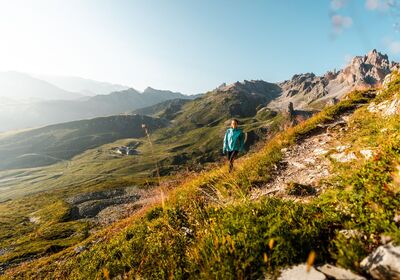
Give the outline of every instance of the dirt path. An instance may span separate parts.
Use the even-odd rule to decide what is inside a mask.
[[[317,130],[312,134],[304,139],[300,139],[298,143],[288,148],[282,149],[283,154],[283,158],[276,166],[271,180],[262,187],[254,190],[251,195],[251,199],[256,199],[262,196],[271,195],[281,197],[286,197],[296,199],[296,196],[288,195],[288,189],[290,185],[297,184],[310,187],[316,194],[320,193],[324,186],[321,179],[327,178],[331,173],[331,162],[327,156],[328,153],[333,150],[337,153],[343,152],[348,147],[341,146],[337,136],[343,131],[348,130],[348,121],[349,117],[355,110],[351,110],[340,115],[331,123],[319,126]]]

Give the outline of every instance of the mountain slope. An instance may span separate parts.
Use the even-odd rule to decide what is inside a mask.
[[[89,96],[100,95],[108,94],[112,92],[125,90],[129,88],[129,87],[121,85],[104,82],[97,81],[89,79],[79,78],[81,77],[61,76],[37,75],[35,75],[39,78],[67,91],[78,92],[85,95]]]
[[[219,158],[220,134],[224,133],[226,120],[232,117],[240,118],[243,122],[242,126],[249,135],[247,147],[269,131],[269,127],[285,120],[281,118],[273,119],[278,114],[273,112],[257,115],[257,106],[263,106],[278,94],[276,85],[260,81],[246,81],[242,83],[237,83],[234,87],[211,92],[194,100],[178,99],[162,102],[146,109],[135,111],[140,113],[148,111],[154,116],[170,120],[172,124],[167,128],[160,130],[154,129],[165,126],[165,120],[160,120],[160,127],[149,126],[154,138],[158,145],[168,147],[175,143],[176,148],[171,149],[173,156],[165,159],[162,163],[163,172],[167,172],[170,168],[175,169],[186,162],[210,162]],[[102,124],[94,120],[89,120],[71,123],[78,124],[89,122],[92,126],[99,125],[99,131],[91,138],[80,127],[77,134],[81,133],[89,139],[75,139],[75,135],[69,132],[71,124],[67,123],[33,130],[19,134],[20,140],[16,137],[0,140],[0,154],[6,160],[0,165],[0,169],[21,168],[51,164],[63,159],[68,159],[93,146],[112,142],[118,139],[142,136],[144,130],[140,129],[141,134],[127,136],[119,132],[117,137],[108,137],[115,129],[110,131],[107,137],[97,135],[102,133]],[[177,96],[181,98],[182,94],[165,91],[160,91],[148,88],[143,94],[132,89],[93,97],[86,101],[76,102],[69,102],[68,118],[78,118],[82,111],[88,119],[92,116],[91,108],[95,108],[97,112],[107,115],[114,115],[116,111],[145,106],[155,100],[161,100]],[[54,120],[66,118],[62,111],[67,101],[50,101],[45,104],[50,105],[47,114],[56,116]],[[104,118],[115,120],[115,124],[127,118],[133,118],[133,128],[138,117],[127,115]],[[80,148],[73,152],[55,152],[73,149],[74,144]],[[61,140],[56,137],[60,134],[64,135]],[[240,104],[247,104],[241,110]],[[86,141],[92,144],[86,145]],[[36,111],[43,111],[43,108]]]
[[[28,128],[77,120],[118,114],[153,105],[157,103],[171,99],[178,98],[191,99],[192,97],[178,93],[167,91],[151,90],[141,93],[133,89],[122,90],[105,95],[97,95],[84,100],[52,100],[40,102],[26,103],[21,103],[15,102],[7,104],[3,104],[0,108],[0,118],[8,121],[0,123],[0,131]]]
[[[184,108],[185,112],[177,117],[176,121],[182,125],[193,126],[200,126],[217,124],[219,122],[224,121],[232,117],[243,118],[255,116],[258,108],[264,106],[274,99],[279,96],[280,89],[277,85],[259,80],[257,81],[250,81],[238,82],[222,88],[218,88],[212,91],[207,93],[200,98],[195,99],[193,102],[186,104]]]
[[[52,100],[59,99],[70,100],[77,99],[83,97],[83,95],[78,93],[74,92],[67,91],[57,87],[47,82],[33,77],[27,74],[17,72],[13,72],[0,72],[0,96],[9,98],[15,100]]]
[[[327,104],[337,102],[347,92],[354,89],[360,89],[378,86],[383,80],[384,76],[399,67],[397,63],[389,61],[388,56],[373,50],[364,56],[357,56],[343,69],[339,71],[328,72],[323,76],[317,76],[312,73],[294,75],[292,79],[276,84],[269,83],[262,81],[245,81],[219,87],[201,98],[193,104],[198,107],[192,108],[193,116],[182,114],[183,117],[188,117],[188,124],[193,119],[200,119],[199,124],[211,123],[219,119],[233,116],[244,117],[255,115],[255,111],[263,106],[273,110],[285,110],[291,101],[295,109],[306,110],[319,110]],[[149,106],[168,100],[179,98],[184,99],[193,99],[199,96],[186,96],[176,92],[157,90],[149,87],[142,94],[131,88],[105,95],[95,96],[87,100],[73,101],[53,101],[30,104],[10,104],[0,109],[0,117],[8,121],[0,124],[0,130],[19,129],[68,121],[122,113]],[[248,106],[241,106],[242,102],[250,102]],[[232,99],[230,93],[236,93],[235,100]],[[252,95],[251,99],[243,95]],[[209,111],[207,106],[213,103]]]
[[[182,110],[183,105],[191,101],[188,99],[171,99],[173,100],[169,100],[150,106],[135,110],[131,113],[135,114],[139,114],[159,117],[167,119],[172,119],[176,117]]]
[[[77,206],[73,203],[75,196],[98,196],[97,191],[140,185],[147,188],[158,181],[156,168],[161,172],[162,188],[154,187],[152,194],[162,191],[158,206],[146,212],[149,201],[154,201],[157,197],[144,198],[142,207],[136,215],[91,238],[83,243],[50,258],[42,260],[16,270],[22,278],[53,277],[61,276],[74,278],[111,277],[178,278],[260,278],[264,272],[275,273],[280,267],[304,261],[312,250],[317,251],[317,262],[336,262],[343,266],[358,270],[358,261],[379,243],[379,234],[388,233],[396,240],[397,232],[392,218],[397,207],[396,185],[389,180],[398,159],[398,115],[397,96],[399,80],[394,74],[386,79],[393,83],[374,99],[375,90],[354,92],[335,101],[336,105],[325,109],[310,120],[304,122],[313,112],[290,107],[272,110],[268,107],[282,94],[281,88],[261,81],[248,81],[222,86],[193,101],[172,108],[171,126],[154,131],[150,130],[153,143],[140,151],[141,155],[132,157],[117,157],[109,151],[114,147],[136,141],[146,145],[147,139],[127,139],[105,145],[79,155],[66,165],[52,166],[48,169],[1,172],[0,179],[6,188],[15,188],[20,193],[42,191],[51,202],[43,201],[41,194],[0,204],[0,220],[8,229],[0,230],[0,247],[6,248],[6,254],[0,257],[9,267],[9,261],[18,263],[29,255],[50,254],[78,242],[74,237],[82,235],[79,230],[68,230],[69,214]],[[215,164],[207,167],[206,162],[218,160],[222,138],[230,117],[238,117],[250,143],[267,137],[268,143],[260,143],[245,156],[237,160],[236,174],[227,174],[226,169]],[[53,201],[64,204],[62,217],[33,225],[22,223],[26,217],[41,218],[44,214],[38,210],[54,207]],[[215,169],[192,177],[188,171],[183,173],[183,184],[172,175],[177,170],[203,170],[209,168]],[[341,232],[354,231],[363,233],[362,243],[355,240],[346,241]],[[13,215],[18,218],[18,231],[12,231],[12,216],[3,214],[25,205]],[[132,213],[116,205],[104,210],[104,215],[120,212]],[[163,113],[168,106],[166,102],[149,111],[156,114]],[[16,198],[17,192],[0,190],[8,198]],[[179,187],[164,200],[167,190],[166,186]],[[103,205],[109,201],[88,201],[89,205]],[[273,138],[275,133],[286,128],[290,129]],[[87,230],[93,232],[97,228],[88,225]],[[115,234],[128,225],[127,231]],[[140,184],[137,175],[139,171],[142,177]],[[299,121],[299,126],[288,128]],[[25,239],[24,232],[32,233]],[[376,204],[370,205],[371,197]],[[236,107],[251,104],[245,108]]]
[[[346,93],[352,90],[379,86],[387,74],[394,70],[398,69],[399,64],[395,62],[390,62],[387,55],[384,55],[374,49],[364,56],[355,56],[346,67],[339,71],[329,71],[323,76],[317,76],[313,73],[309,73],[294,75],[291,79],[278,84],[282,89],[282,95],[273,102],[270,106],[272,108],[280,108],[285,107],[291,101],[296,108],[322,108],[326,103],[335,102],[341,98]]]
[[[399,243],[399,230],[396,222],[397,210],[400,205],[398,163],[400,159],[399,125],[400,111],[400,77],[395,75],[391,82],[375,97],[376,91],[357,91],[347,95],[345,100],[327,108],[310,119],[268,141],[261,150],[238,160],[235,174],[226,174],[226,166],[200,174],[188,180],[169,193],[166,200],[160,199],[159,204],[139,213],[126,221],[107,229],[80,245],[83,249],[78,251],[72,247],[57,255],[45,258],[9,271],[5,277],[68,277],[82,279],[97,277],[156,278],[172,277],[176,279],[198,278],[203,279],[277,277],[280,268],[299,263],[304,263],[312,254],[313,260],[309,264],[334,263],[370,277],[360,266],[360,261],[382,242],[382,236]],[[274,171],[287,168],[284,161],[288,155],[295,161],[298,155],[290,153],[316,137],[329,134],[334,136],[326,155],[330,165],[329,174],[313,185],[302,184],[302,177],[296,177],[292,183],[286,184],[281,194],[271,197],[268,184],[278,176]],[[263,197],[251,197],[257,189],[265,192]],[[366,149],[372,150],[372,158],[361,152]],[[339,160],[338,154],[346,155],[347,160]],[[310,188],[316,188],[316,192],[306,192]]]
[[[156,130],[169,124],[166,120],[137,115],[132,115],[122,116],[117,116],[105,117],[54,125],[13,134],[0,139],[0,156],[2,160],[0,163],[0,169],[26,168],[46,165],[61,161],[67,160],[87,150],[119,139],[130,138],[139,138],[144,136],[144,129],[141,127],[144,122],[150,129]]]
[[[179,99],[177,98],[186,99],[193,99],[192,96],[188,95],[183,95],[182,93],[169,91],[170,90],[161,90],[155,89],[151,87],[147,87],[143,92],[143,95],[148,96],[146,97],[151,98],[158,99],[160,103],[166,100],[167,100],[166,97],[168,97],[168,100],[171,99]]]

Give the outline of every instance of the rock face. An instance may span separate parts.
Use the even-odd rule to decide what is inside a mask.
[[[338,162],[343,162],[341,163],[352,161],[357,159],[356,155],[352,152],[348,153],[344,152],[342,152],[338,153],[332,154],[329,156]]]
[[[315,99],[322,97],[328,94],[326,87],[329,85],[329,80],[338,74],[330,72],[329,78],[316,76],[314,73],[309,73],[294,75],[291,80],[285,81],[279,85],[282,87],[282,100],[287,99],[295,103],[297,108],[298,107],[300,99],[303,99],[303,102],[307,103],[311,102]]]
[[[348,270],[338,267],[329,264],[325,264],[325,265],[318,267],[317,266],[317,270],[321,272],[331,279],[344,280],[364,280],[367,279],[363,277],[355,274],[352,272]]]
[[[390,243],[379,247],[370,255],[362,261],[360,265],[362,269],[366,271],[375,279],[400,279],[400,246],[395,247]]]
[[[181,114],[175,119],[175,123],[185,127],[193,125],[197,127],[206,125],[209,126],[214,126],[223,119],[236,118],[243,118],[255,116],[258,110],[280,95],[281,91],[280,87],[276,84],[258,80],[239,82],[229,85],[220,87],[207,93],[203,96],[195,100],[191,103],[187,104],[186,111]]]
[[[325,275],[314,268],[310,267],[309,271],[307,271],[307,267],[305,264],[301,264],[296,266],[286,269],[283,270],[278,280],[323,280],[327,279]]]
[[[128,187],[130,188],[125,188],[103,191],[88,193],[75,196],[66,200],[71,206],[71,210],[69,220],[75,220],[96,217],[100,212],[109,207],[116,205],[125,204],[135,202],[139,200],[140,196],[137,191],[137,187]]]
[[[289,102],[287,110],[287,113],[291,116],[295,115],[294,114],[294,107],[292,102]]]
[[[313,73],[309,73],[294,75],[291,80],[285,81],[279,84],[282,90],[281,96],[270,104],[270,108],[285,108],[289,102],[292,102],[296,108],[310,108],[308,107],[318,108],[326,104],[335,102],[348,92],[354,89],[363,89],[377,86],[383,83],[385,78],[391,71],[399,68],[399,64],[394,62],[390,62],[387,55],[384,55],[374,49],[365,56],[355,56],[346,67],[339,71],[330,71],[322,76],[317,76]]]
[[[350,84],[354,84],[358,86],[374,85],[383,81],[386,75],[387,75],[391,72],[390,67],[390,62],[387,55],[384,55],[378,52],[374,49],[365,56],[357,56],[353,58],[351,62],[348,66],[344,68],[338,76],[338,78]]]
[[[236,93],[240,92],[250,94],[255,94],[268,95],[272,97],[276,94],[280,93],[280,89],[277,85],[260,80],[244,80],[243,82],[239,82],[239,81],[232,84],[218,87],[217,90],[223,92],[229,92]]]
[[[385,117],[389,117],[396,114],[400,114],[400,101],[397,97],[392,100],[386,100],[378,104],[375,104],[375,102],[371,102],[367,109],[369,112],[374,113],[378,113]]]
[[[291,79],[276,84],[267,82],[260,80],[245,80],[242,82],[236,82],[228,85],[224,83],[212,91],[205,95],[204,100],[210,100],[210,104],[228,104],[232,102],[227,108],[222,108],[222,112],[228,110],[230,115],[241,117],[246,117],[254,115],[254,111],[243,111],[241,104],[247,103],[248,107],[257,106],[267,107],[273,110],[286,111],[291,102],[297,111],[306,110],[318,110],[322,108],[327,104],[335,104],[347,93],[352,90],[359,89],[364,89],[378,86],[383,84],[385,77],[393,71],[400,68],[398,63],[390,61],[387,55],[382,54],[374,49],[364,56],[357,56],[352,59],[347,66],[340,70],[328,71],[323,76],[318,76],[313,73],[296,74]],[[231,101],[233,95],[236,99],[240,99],[240,104]],[[208,104],[207,109],[211,108]]]

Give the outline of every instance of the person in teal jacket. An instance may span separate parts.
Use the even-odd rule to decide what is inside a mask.
[[[227,155],[229,163],[229,172],[231,172],[233,168],[233,163],[238,154],[244,150],[245,135],[244,135],[243,131],[239,128],[238,127],[238,120],[236,119],[232,119],[231,122],[231,127],[227,129],[227,130],[224,137],[223,146],[223,153]]]

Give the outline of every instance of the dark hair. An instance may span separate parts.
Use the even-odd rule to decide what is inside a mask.
[[[231,122],[234,121],[238,124],[239,124],[239,121],[236,119],[235,118],[231,119]]]

